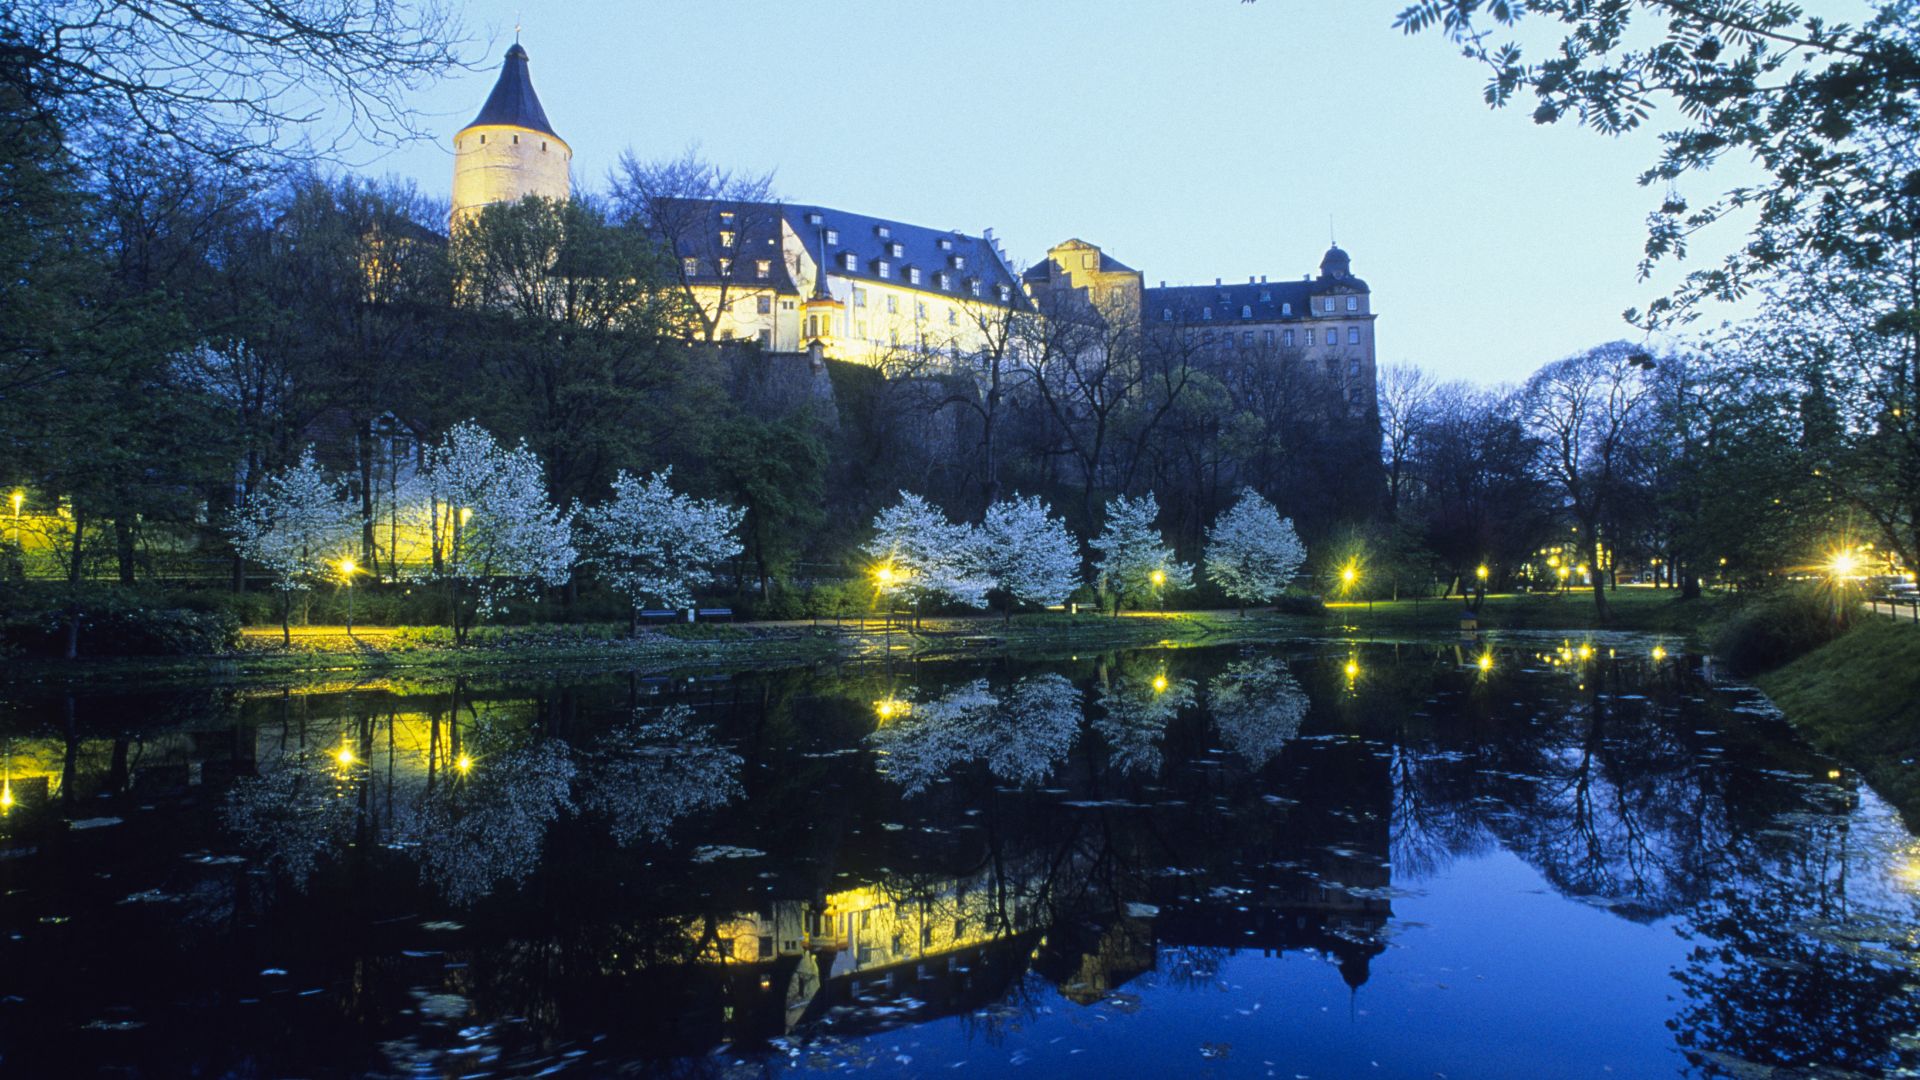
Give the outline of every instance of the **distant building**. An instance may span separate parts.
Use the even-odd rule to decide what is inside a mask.
[[[1318,277],[1146,288],[1143,274],[1084,240],[1070,239],[1049,249],[1046,258],[1018,274],[988,229],[976,234],[931,228],[814,205],[684,200],[665,209],[662,241],[674,249],[675,272],[715,339],[751,341],[772,352],[819,351],[828,357],[876,365],[898,356],[969,352],[992,340],[994,324],[1013,315],[1054,311],[1061,292],[1078,292],[1110,325],[1139,327],[1146,339],[1175,345],[1199,366],[1231,371],[1278,363],[1334,393],[1354,416],[1375,416],[1377,396],[1375,321],[1368,284],[1352,274],[1350,256],[1335,244],[1324,254]],[[569,195],[571,147],[554,132],[530,80],[527,52],[517,43],[507,51],[498,80],[477,117],[454,137],[453,224],[487,205],[535,195],[561,200]]]

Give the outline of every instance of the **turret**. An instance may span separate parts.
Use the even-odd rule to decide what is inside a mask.
[[[452,220],[455,225],[488,204],[516,202],[530,194],[561,201],[570,197],[570,147],[553,130],[530,81],[528,54],[517,42],[507,50],[498,79],[477,117],[454,137],[455,158],[452,197]]]
[[[803,333],[809,352],[817,347],[821,356],[833,357],[835,350],[835,325],[843,308],[842,302],[833,297],[828,286],[827,267],[827,247],[824,227],[821,227],[819,246],[819,258],[813,291],[804,304],[805,323]]]
[[[1328,249],[1320,266],[1322,280],[1336,280],[1351,277],[1351,263],[1349,255],[1335,244]]]

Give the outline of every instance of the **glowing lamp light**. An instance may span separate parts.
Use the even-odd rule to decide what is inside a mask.
[[[1490,572],[1488,567],[1484,564],[1480,564],[1476,569],[1475,573],[1478,580],[1483,581],[1487,580]]]
[[[1167,677],[1163,674],[1155,676],[1152,682],[1153,690],[1157,693],[1161,693],[1165,691],[1169,685]]]
[[[1828,565],[1828,570],[1834,575],[1840,577],[1847,577],[1855,575],[1858,571],[1860,566],[1860,559],[1852,549],[1845,549],[1831,555]]]
[[[356,757],[351,747],[343,744],[339,750],[334,755],[338,763],[342,766],[350,766],[355,763]]]
[[[0,789],[0,812],[10,811],[16,801],[11,790],[10,781],[7,781]]]
[[[464,507],[459,510],[459,521],[462,526],[466,525],[471,519],[473,512],[472,507]]]
[[[875,574],[876,581],[883,586],[891,584],[894,579],[894,572],[890,566],[883,566],[876,569]]]
[[[1578,650],[1578,655],[1583,661],[1591,658],[1593,654],[1592,648],[1588,645],[1583,643]]]
[[[1153,585],[1157,587],[1164,585],[1166,578],[1164,571],[1156,569],[1151,572],[1150,579]]]
[[[1344,667],[1344,673],[1349,680],[1358,676],[1360,669],[1356,658],[1349,658]]]
[[[882,721],[887,721],[907,714],[909,710],[909,705],[892,697],[875,702],[875,711],[878,718]]]
[[[1357,577],[1357,571],[1351,565],[1342,570],[1341,576],[1343,584],[1352,585],[1355,581]]]
[[[17,516],[20,512],[24,501],[24,492],[20,490],[16,490],[10,494],[10,502],[13,513]]]
[[[1492,653],[1488,652],[1480,655],[1476,662],[1478,668],[1483,674],[1491,671],[1494,665],[1494,659]]]
[[[1651,652],[1652,659],[1656,662],[1663,661],[1667,656],[1667,652],[1662,645],[1655,645]]]
[[[1569,569],[1563,565],[1557,568],[1557,575],[1563,582],[1569,575]]]
[[[462,753],[456,760],[454,764],[455,769],[462,774],[466,774],[470,772],[473,766],[473,760],[469,755]]]

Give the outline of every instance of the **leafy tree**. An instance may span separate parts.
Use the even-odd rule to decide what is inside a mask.
[[[820,519],[828,457],[827,449],[812,430],[811,418],[803,414],[772,420],[740,415],[715,427],[709,453],[712,468],[732,502],[746,510],[742,531],[746,555],[756,567],[761,600],[769,599],[772,573],[799,545],[800,537]]]
[[[1676,110],[1682,121],[1662,136],[1663,154],[1639,179],[1669,192],[1650,219],[1645,268],[1661,258],[1685,256],[1690,236],[1729,216],[1753,219],[1747,243],[1715,268],[1695,271],[1675,299],[1655,301],[1646,315],[1655,320],[1683,312],[1702,297],[1733,298],[1791,256],[1832,257],[1859,271],[1895,263],[1914,238],[1920,176],[1912,151],[1920,129],[1920,10],[1914,0],[1881,0],[1872,18],[1858,25],[1831,21],[1787,0],[1418,0],[1401,10],[1396,24],[1409,33],[1438,28],[1489,71],[1485,100],[1496,108],[1531,90],[1537,124],[1572,116],[1600,133],[1617,134],[1640,127],[1664,104]],[[1731,155],[1747,155],[1765,172],[1765,181],[1732,187],[1705,205],[1694,205],[1676,189],[1680,181]],[[1563,39],[1543,59],[1533,60],[1508,34],[1529,17],[1558,23]]]
[[[735,534],[744,514],[741,510],[675,492],[670,484],[670,469],[643,478],[623,471],[614,479],[612,499],[598,506],[576,511],[586,563],[631,601],[636,627],[639,610],[647,604],[681,608],[694,603],[694,591],[710,583],[714,565],[739,554],[743,548]]]
[[[1289,519],[1282,518],[1272,504],[1251,489],[1243,489],[1238,501],[1209,528],[1205,557],[1206,574],[1244,609],[1244,604],[1266,602],[1283,593],[1306,558],[1306,551]]]
[[[986,594],[995,582],[984,569],[979,536],[970,524],[950,522],[944,514],[921,497],[902,491],[898,503],[881,511],[873,520],[875,535],[863,549],[879,563],[882,590],[903,596],[917,608],[923,600],[957,603],[976,608],[986,606]]]
[[[1006,612],[1009,622],[1015,601],[1050,606],[1062,604],[1081,582],[1081,563],[1078,544],[1062,520],[1052,517],[1048,505],[1037,497],[1016,497],[990,504],[979,532],[980,556],[983,570],[996,588],[1010,597]]]
[[[266,568],[274,577],[273,587],[282,594],[283,642],[290,643],[290,619],[293,593],[305,589],[331,572],[331,563],[351,550],[358,524],[340,478],[330,476],[315,461],[310,447],[292,467],[266,477],[248,500],[234,514],[227,530],[236,551],[245,559]]]
[[[510,449],[501,446],[488,432],[471,423],[461,423],[427,451],[425,477],[434,549],[430,578],[446,584],[456,642],[464,643],[475,619],[492,613],[504,599],[535,584],[562,585],[569,578],[577,554],[571,540],[569,515],[556,509],[548,499],[540,460],[523,444]]]
[[[1191,586],[1193,566],[1179,562],[1153,522],[1159,517],[1159,506],[1151,492],[1135,500],[1122,495],[1106,504],[1107,520],[1102,532],[1091,544],[1102,553],[1098,565],[1099,584],[1112,598],[1114,617],[1118,616],[1124,599],[1134,598],[1141,603],[1161,600],[1167,587],[1184,588]]]

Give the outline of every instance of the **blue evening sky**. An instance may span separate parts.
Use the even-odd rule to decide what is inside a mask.
[[[695,141],[717,163],[773,172],[782,197],[973,234],[991,226],[1018,264],[1034,262],[1056,241],[1080,236],[1144,272],[1148,286],[1315,272],[1332,228],[1374,293],[1381,363],[1418,363],[1440,376],[1490,383],[1519,380],[1541,363],[1616,337],[1640,338],[1619,313],[1662,293],[1678,275],[1636,281],[1644,217],[1660,195],[1634,183],[1656,152],[1652,131],[1614,140],[1571,125],[1535,126],[1526,105],[1493,112],[1481,103],[1482,71],[1436,35],[1402,36],[1390,24],[1403,0],[1208,0],[937,3],[869,0],[842,3],[469,0],[463,14],[482,67],[437,85],[417,102],[444,139],[400,148],[365,167],[411,177],[442,198],[450,187],[450,137],[482,103],[519,18],[535,84],[555,129],[573,146],[575,185],[603,189],[608,168],[629,147],[647,159],[673,155]],[[1702,242],[1695,260],[1712,259],[1739,239],[1738,225]],[[1854,0],[1814,5],[1854,16]]]

